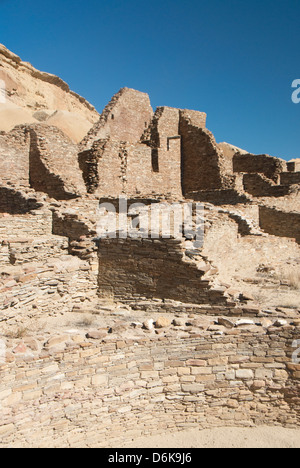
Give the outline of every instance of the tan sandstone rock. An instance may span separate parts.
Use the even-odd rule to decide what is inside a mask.
[[[160,328],[165,328],[170,326],[171,324],[171,320],[166,317],[160,317],[156,320],[155,325],[155,327],[159,329]]]
[[[51,125],[55,125],[67,134],[76,143],[80,141],[99,118],[99,114],[94,107],[83,98],[69,89],[68,85],[61,79],[54,75],[37,70],[30,63],[22,61],[20,57],[8,50],[4,45],[0,44],[0,83],[3,97],[0,101],[0,131],[11,131],[16,125],[44,121],[52,115]],[[45,115],[42,117],[43,110]]]

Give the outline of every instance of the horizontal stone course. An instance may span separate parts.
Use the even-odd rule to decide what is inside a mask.
[[[76,346],[44,356],[37,350],[32,359],[21,358],[12,362],[6,362],[0,369],[0,398],[2,416],[0,428],[1,438],[0,446],[31,447],[52,446],[56,447],[93,446],[106,447],[124,443],[135,436],[136,430],[141,436],[193,427],[193,423],[202,428],[221,425],[280,424],[295,428],[299,423],[299,366],[293,364],[291,343],[297,338],[298,327],[288,327],[258,336],[249,333],[245,335],[226,336],[206,335],[201,337],[178,340],[175,336],[159,336],[138,340],[133,347],[134,340],[111,338],[109,342],[84,339],[91,345],[87,349]],[[277,353],[264,361],[253,352],[261,345],[267,348],[274,343]],[[76,443],[72,437],[76,428],[81,431]],[[117,347],[122,340],[122,349]],[[102,415],[109,415],[106,420]],[[171,355],[165,352],[169,349]]]
[[[46,124],[20,125],[8,133],[0,132],[0,298],[0,323],[4,325],[0,343],[0,447],[98,447],[117,446],[135,437],[199,427],[230,425],[278,424],[290,427],[299,426],[299,389],[300,367],[295,361],[293,343],[299,339],[299,329],[294,322],[281,319],[299,318],[298,301],[292,312],[275,305],[269,311],[253,296],[259,285],[288,294],[295,291],[279,274],[281,266],[289,265],[295,273],[299,262],[299,206],[299,162],[290,163],[265,155],[252,155],[233,147],[227,154],[206,128],[206,113],[160,106],[154,113],[147,94],[124,88],[113,98],[79,147],[60,130]],[[109,203],[116,207],[120,221],[121,210],[117,207],[120,194],[129,198],[128,203],[154,204],[163,211],[154,226],[155,238],[100,239],[99,203]],[[196,231],[182,232],[181,238],[165,239],[161,223],[168,210],[167,204],[176,201],[182,209],[192,205],[191,227],[197,227],[196,201],[206,202],[201,213],[201,240],[193,241]],[[127,219],[145,234],[145,209],[136,217],[131,208]],[[68,91],[58,78],[44,75],[46,80]],[[104,322],[94,330],[89,324],[95,321]],[[32,331],[40,327],[45,316],[46,330]],[[76,328],[74,332],[66,329],[66,321]],[[17,56],[12,62],[25,66]],[[142,317],[142,323],[128,323]],[[83,100],[83,106],[95,113]]]

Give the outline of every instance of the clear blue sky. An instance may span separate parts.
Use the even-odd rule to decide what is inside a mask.
[[[58,75],[68,83],[72,89],[86,98],[101,112],[112,96],[123,86],[131,87],[149,93],[153,109],[161,105],[205,111],[208,115],[207,125],[218,141],[227,141],[255,153],[266,153],[288,159],[300,156],[300,104],[292,104],[292,81],[300,78],[300,0],[146,0],[0,0],[0,42],[39,69]]]

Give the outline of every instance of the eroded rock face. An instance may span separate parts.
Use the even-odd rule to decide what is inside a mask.
[[[36,123],[50,119],[49,125],[55,125],[63,131],[76,143],[80,141],[99,118],[99,114],[94,107],[83,98],[69,89],[68,85],[57,76],[36,70],[30,63],[22,61],[20,57],[8,50],[5,46],[0,44],[0,86],[1,90],[0,107],[0,131],[11,131],[16,125]]]

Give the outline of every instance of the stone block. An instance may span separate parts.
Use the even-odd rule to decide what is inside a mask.
[[[236,371],[236,378],[239,379],[245,380],[249,379],[253,379],[254,377],[254,375],[253,370],[249,369],[240,369]]]

